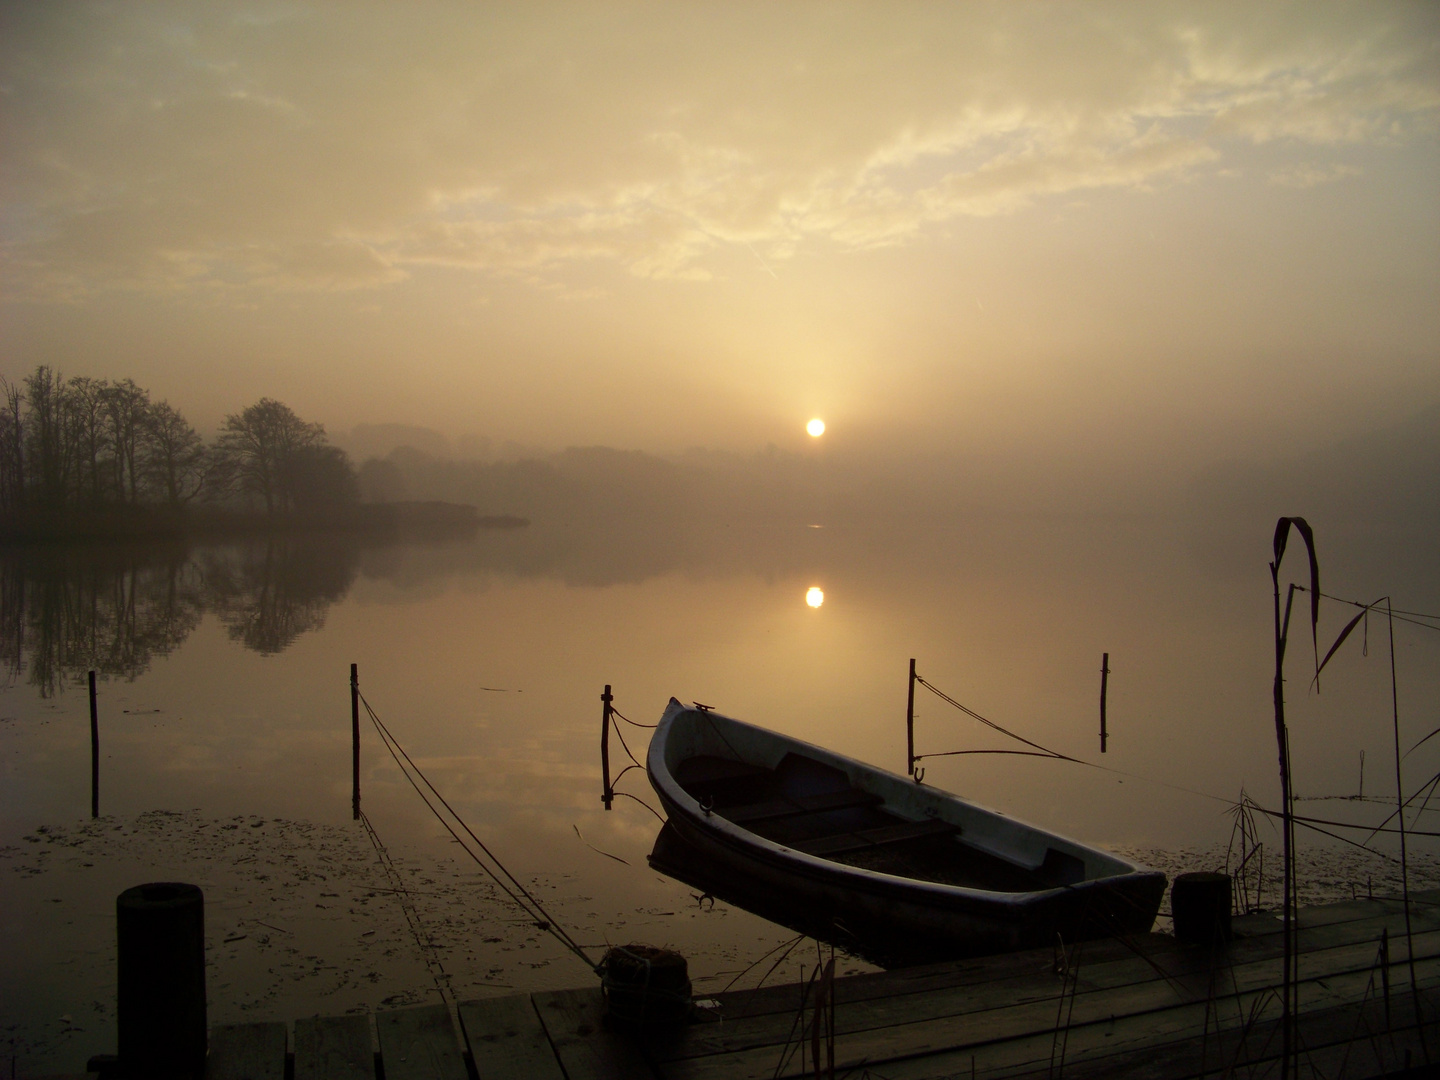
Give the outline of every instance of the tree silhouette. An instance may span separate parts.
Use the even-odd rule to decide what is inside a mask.
[[[227,480],[244,495],[257,497],[263,502],[267,515],[294,509],[294,479],[297,462],[305,450],[325,445],[325,433],[322,424],[304,422],[286,405],[271,398],[264,398],[241,413],[228,415],[217,443],[218,460]]]
[[[211,460],[200,437],[179,412],[165,400],[151,407],[146,423],[146,440],[143,467],[146,475],[168,505],[175,506],[188,502],[199,493],[210,470]]]

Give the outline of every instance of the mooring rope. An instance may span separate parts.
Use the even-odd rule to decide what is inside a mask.
[[[639,769],[648,775],[648,770],[644,764],[638,760],[629,747],[619,726],[612,724],[611,726],[632,764],[621,770],[610,784],[610,791],[612,795],[625,797],[642,805],[664,824],[666,820],[663,815],[643,799],[628,792],[618,790],[616,786],[624,775],[633,769]],[[609,710],[610,714],[638,728],[655,729],[658,725],[642,724],[629,719],[612,706]]]
[[[615,727],[614,730],[626,754],[634,765],[627,767],[627,770],[632,767],[639,768],[645,771],[645,766],[638,760],[628,746],[620,728]],[[617,775],[617,782],[619,778]]]
[[[658,728],[658,724],[645,724],[634,721],[625,716],[611,704],[610,712],[613,716],[617,716],[626,723],[638,728],[650,729],[654,729]]]
[[[359,698],[401,772],[436,818],[470,857],[495,883],[508,898],[540,929],[551,934],[595,972],[599,967],[556,921],[536,898],[514,876],[474,832],[427,778],[381,720],[362,693]],[[500,872],[496,872],[470,848],[451,824],[435,807],[411,774],[411,769],[415,773],[450,815]],[[511,883],[508,887],[501,874]]]
[[[361,810],[360,820],[375,850],[382,869],[400,903],[406,921],[443,1001],[453,1005],[453,991],[450,985],[450,975],[445,969],[432,940],[426,931],[421,918],[403,877],[367,815]]]
[[[916,761],[934,757],[991,754],[1041,757],[1082,765],[1099,771],[1160,786],[1231,806],[1234,800],[1203,791],[1085,760],[1051,750],[1003,727],[964,705],[926,681],[917,674],[916,681],[962,712],[992,729],[1035,749],[1028,751],[997,749],[965,750],[913,755]],[[1293,814],[1289,817],[1293,822],[1313,831],[1387,859],[1392,857],[1363,843],[1336,834],[1323,827],[1351,829],[1371,833],[1401,833],[1399,829],[1386,827],[1385,823],[1377,827]],[[1283,819],[1284,813],[1257,805],[1253,809],[1270,818]],[[1431,837],[1440,836],[1440,832],[1428,832],[1405,828],[1405,834]],[[1419,796],[1419,790],[1405,804]],[[1394,819],[1393,812],[1386,822]]]
[[[1009,730],[970,709],[916,674],[915,681],[957,709],[986,726],[1032,748],[1043,756],[1083,764],[1089,763],[1049,749]],[[917,761],[925,756],[946,756],[941,754],[915,755]]]

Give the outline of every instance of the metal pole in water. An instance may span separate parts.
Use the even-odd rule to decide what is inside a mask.
[[[358,664],[352,663],[350,667],[350,688],[352,723],[352,820],[359,820],[360,814],[360,736],[359,713]]]
[[[613,795],[610,779],[608,737],[611,724],[611,704],[613,700],[610,684],[606,684],[601,696],[602,704],[602,727],[600,744],[603,780],[602,801],[607,812],[612,809]]]
[[[1108,664],[1108,651],[1102,656],[1102,678],[1100,694],[1100,750],[1102,754],[1106,753],[1108,736],[1107,729],[1107,694],[1109,669]]]
[[[92,819],[99,817],[99,790],[100,756],[96,683],[96,671],[92,668],[88,674],[91,746],[92,751],[91,772],[92,789],[91,812]]]
[[[909,675],[907,701],[907,770],[909,775],[914,776],[915,772],[915,764],[913,732],[914,708],[914,691],[916,675],[916,660],[912,657],[909,661]]]

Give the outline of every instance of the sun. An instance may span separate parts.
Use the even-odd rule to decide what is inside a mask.
[[[811,587],[806,592],[805,599],[808,606],[812,608],[818,608],[822,606],[824,602],[824,592],[818,587]]]
[[[806,426],[806,430],[810,436],[817,438],[825,432],[826,428],[825,422],[819,418],[814,418],[809,421]]]

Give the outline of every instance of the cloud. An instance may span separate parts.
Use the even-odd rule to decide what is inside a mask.
[[[58,298],[100,289],[276,291],[383,288],[425,264],[555,285],[580,264],[612,264],[642,278],[697,279],[715,274],[714,252],[746,245],[771,266],[816,243],[846,249],[910,243],[957,217],[1010,215],[1096,190],[1141,191],[1218,176],[1260,152],[1271,182],[1304,187],[1351,174],[1356,147],[1378,151],[1433,137],[1440,110],[1434,11],[1424,6],[1321,4],[1278,8],[1109,5],[737,7],[534,5],[501,11],[439,6],[413,11],[382,5],[326,9],[168,6],[8,8],[0,28],[6,158],[1,175],[0,259],[10,295]]]
[[[1304,163],[1271,172],[1268,177],[1269,182],[1274,185],[1299,189],[1310,188],[1340,180],[1349,177],[1362,175],[1363,171],[1359,167],[1337,163],[1326,166]]]

